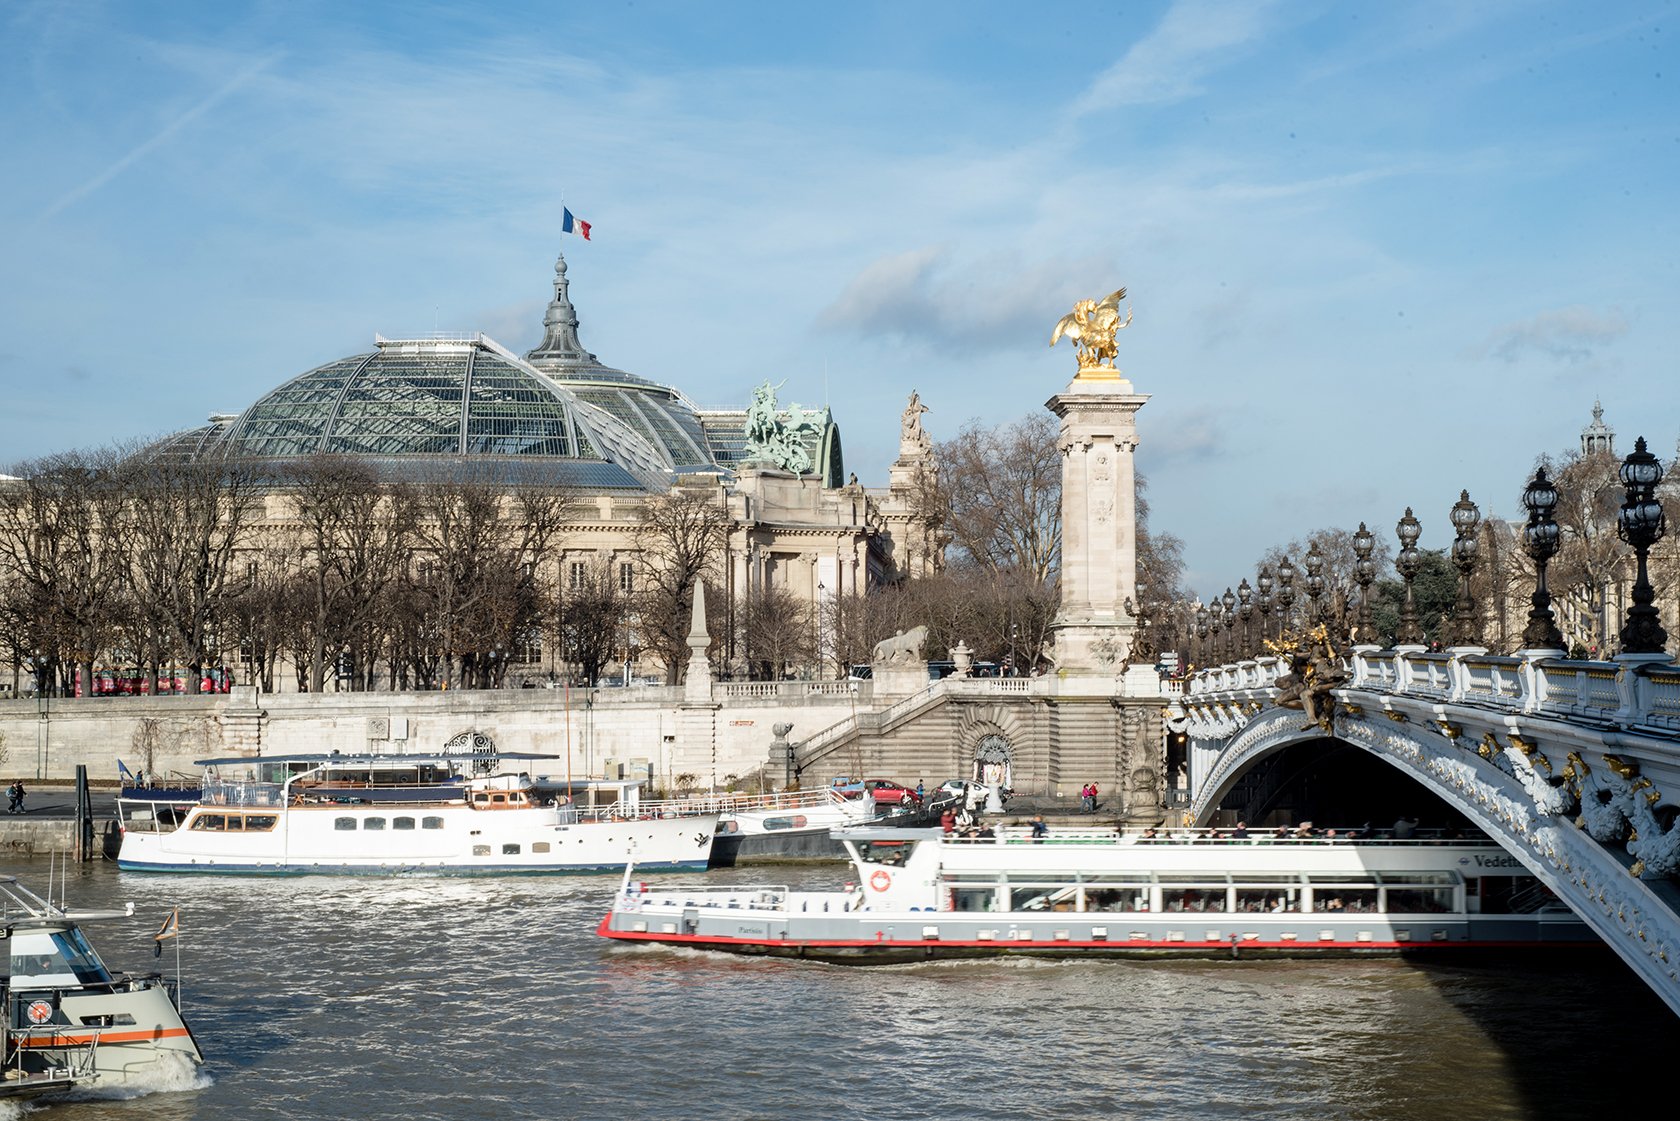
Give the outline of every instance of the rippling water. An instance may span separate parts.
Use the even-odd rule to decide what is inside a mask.
[[[71,902],[89,906],[134,901],[136,919],[92,925],[93,942],[114,968],[152,969],[150,933],[170,906],[181,905],[186,1011],[209,1061],[208,1086],[120,1101],[91,1099],[34,1108],[39,1121],[214,1118],[998,1118],[1601,1118],[1607,1104],[1653,1099],[1680,1042],[1680,1024],[1619,963],[1568,957],[1430,967],[1395,960],[1189,963],[980,961],[863,969],[610,945],[593,934],[617,878],[400,879],[159,877],[98,866],[71,882]],[[837,865],[795,869],[737,869],[712,879],[828,886],[841,877]],[[7,867],[40,891],[47,864],[22,860]]]

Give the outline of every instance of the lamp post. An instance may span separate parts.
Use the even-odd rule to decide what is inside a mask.
[[[1358,608],[1356,627],[1357,632],[1356,641],[1369,644],[1373,638],[1370,605],[1370,588],[1376,576],[1376,567],[1373,557],[1375,538],[1362,521],[1351,542],[1355,553],[1354,579],[1360,590],[1360,600]]]
[[[1242,637],[1241,641],[1243,657],[1252,657],[1255,653],[1252,629],[1252,619],[1255,609],[1253,602],[1253,590],[1245,576],[1240,582],[1237,589],[1237,595],[1240,605],[1239,610],[1242,622]]]
[[[1224,624],[1226,632],[1225,638],[1224,655],[1227,662],[1235,661],[1237,656],[1235,640],[1235,627],[1237,622],[1236,605],[1236,598],[1232,589],[1228,586],[1222,598],[1225,612],[1224,617]]]
[[[1399,645],[1420,645],[1424,639],[1418,618],[1413,583],[1420,566],[1420,555],[1416,545],[1421,533],[1421,526],[1409,505],[1395,528],[1401,547],[1395,563],[1405,585],[1396,638]]]
[[[1278,628],[1280,637],[1289,630],[1293,622],[1292,609],[1296,596],[1293,585],[1297,571],[1291,560],[1286,555],[1278,566],[1278,576],[1279,586],[1277,594],[1277,600],[1279,611],[1279,621]]]
[[[1481,646],[1481,628],[1476,618],[1476,609],[1471,590],[1471,581],[1477,559],[1478,547],[1477,532],[1481,518],[1477,505],[1469,499],[1467,490],[1463,490],[1459,501],[1451,508],[1450,517],[1455,529],[1455,538],[1451,552],[1451,558],[1460,575],[1450,645],[1464,647]]]
[[[1198,600],[1195,606],[1193,629],[1197,637],[1197,662],[1198,668],[1204,668],[1208,660],[1207,639],[1209,631],[1209,608]]]
[[[1621,634],[1622,654],[1664,654],[1667,636],[1653,603],[1654,591],[1649,581],[1647,563],[1649,550],[1664,534],[1666,528],[1663,510],[1655,495],[1655,488],[1662,478],[1662,468],[1659,460],[1647,450],[1645,438],[1639,437],[1634,451],[1626,457],[1619,473],[1627,497],[1618,514],[1618,532],[1622,539],[1634,548],[1637,560],[1637,572],[1632,594],[1634,605],[1628,612]]]
[[[1275,584],[1270,568],[1263,566],[1259,571],[1257,578],[1257,586],[1256,605],[1261,615],[1261,641],[1256,647],[1257,653],[1264,649],[1264,644],[1270,637],[1269,618],[1273,603],[1272,594]]]
[[[1536,587],[1531,599],[1531,609],[1523,637],[1524,647],[1531,651],[1564,651],[1564,644],[1550,606],[1551,598],[1546,582],[1546,564],[1558,549],[1560,532],[1552,516],[1558,500],[1558,492],[1547,476],[1545,467],[1541,465],[1524,491],[1522,501],[1530,516],[1523,532],[1525,548],[1536,567]]]
[[[1324,560],[1318,549],[1317,543],[1312,543],[1304,560],[1306,576],[1306,590],[1310,604],[1308,620],[1309,627],[1325,622],[1321,599],[1326,588],[1326,581],[1323,574]]]
[[[1209,663],[1218,663],[1221,659],[1221,633],[1223,629],[1223,604],[1219,596],[1215,595],[1211,600],[1209,605],[1210,617],[1210,639],[1208,657]]]
[[[824,675],[824,665],[825,655],[823,643],[823,615],[826,587],[824,582],[818,581],[816,588],[817,594],[815,606],[816,622],[816,640],[814,680],[822,680]]]

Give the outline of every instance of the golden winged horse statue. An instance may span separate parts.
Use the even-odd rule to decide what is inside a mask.
[[[1076,343],[1078,364],[1081,370],[1102,368],[1113,369],[1117,351],[1116,333],[1130,324],[1132,318],[1130,308],[1122,322],[1119,312],[1119,302],[1126,297],[1127,289],[1123,287],[1100,300],[1083,299],[1076,303],[1072,311],[1061,318],[1055,326],[1050,343],[1053,348],[1064,335]]]

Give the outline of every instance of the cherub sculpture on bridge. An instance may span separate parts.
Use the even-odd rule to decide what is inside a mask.
[[[1303,730],[1316,726],[1332,736],[1336,702],[1331,691],[1344,684],[1348,676],[1323,624],[1318,624],[1302,636],[1283,634],[1277,641],[1267,640],[1265,646],[1275,654],[1288,659],[1290,671],[1275,680],[1279,692],[1274,702],[1278,707],[1300,709],[1310,721]]]

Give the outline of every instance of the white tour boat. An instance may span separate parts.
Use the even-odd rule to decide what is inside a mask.
[[[334,755],[285,755],[204,760],[199,801],[177,822],[145,802],[119,799],[123,834],[117,862],[122,870],[267,873],[567,873],[617,871],[628,861],[662,870],[701,870],[707,866],[717,820],[716,812],[698,812],[689,801],[640,801],[635,783],[610,784],[620,797],[607,806],[579,806],[564,791],[546,792],[528,773],[501,770],[508,762],[553,758],[543,755],[450,753]]]
[[[871,797],[847,797],[837,789],[827,788],[756,795],[728,795],[701,796],[700,801],[717,809],[719,820],[711,857],[711,867],[733,867],[740,859],[842,857],[845,850],[832,836],[833,829],[864,824],[879,817],[879,809]]]
[[[81,931],[80,922],[131,917],[133,911],[71,911],[40,898],[11,876],[0,876],[0,919],[8,947],[8,976],[0,981],[7,1009],[4,1062],[0,1066],[0,1097],[25,1097],[74,1088],[153,1087],[181,1083],[180,1075],[200,1065],[204,1059],[177,1005],[178,988],[159,974],[134,975],[110,973]]]
[[[839,831],[857,878],[842,891],[800,891],[777,885],[725,887],[636,882],[627,868],[624,884],[597,933],[615,940],[862,963],[1006,953],[1133,956],[1291,956],[1596,942],[1596,936],[1507,853],[1492,842],[1442,838],[1350,842],[1258,836],[1230,840],[1192,831],[1157,840],[1100,829],[1059,828],[1037,840],[1019,826],[992,837],[952,837],[933,829],[856,829]]]

